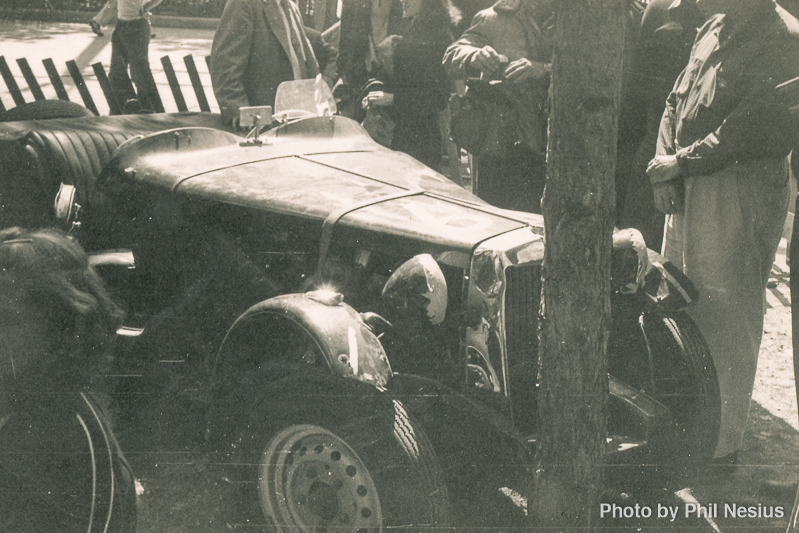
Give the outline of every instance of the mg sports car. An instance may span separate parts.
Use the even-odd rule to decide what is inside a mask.
[[[0,142],[2,225],[61,224],[91,252],[92,262],[128,313],[108,377],[127,411],[145,427],[173,433],[171,439],[212,454],[228,499],[219,509],[225,524],[280,531],[447,531],[469,527],[508,528],[529,520],[538,414],[536,406],[537,330],[544,242],[541,216],[496,208],[411,157],[376,144],[358,123],[336,114],[329,96],[313,81],[282,85],[274,110],[255,110],[253,129],[246,137],[224,130],[215,114],[61,118],[6,122]],[[703,339],[683,309],[691,301],[692,284],[628,229],[614,235],[612,330],[609,349],[608,464],[684,468],[710,458],[719,425],[719,398],[715,372]]]

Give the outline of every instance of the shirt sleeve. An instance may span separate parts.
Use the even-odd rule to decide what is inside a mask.
[[[479,71],[470,69],[472,58],[483,47],[491,44],[491,40],[489,39],[485,30],[490,23],[485,12],[480,12],[475,15],[470,28],[466,30],[460,38],[453,43],[449,45],[444,54],[443,62],[448,74],[454,79],[462,79],[472,75],[479,75]]]
[[[656,155],[673,155],[676,153],[675,142],[675,132],[674,125],[675,121],[676,95],[675,90],[672,90],[666,101],[659,128],[656,147]],[[679,86],[686,71],[683,71],[675,82],[674,88]]]
[[[677,152],[677,159],[682,173],[686,175],[707,175],[721,170],[738,161],[786,157],[793,147],[797,124],[796,115],[790,111],[799,105],[799,90],[780,86],[799,74],[798,68],[787,69],[787,65],[799,65],[799,53],[795,50],[783,50],[777,57],[781,58],[771,73],[766,73],[752,85],[750,90],[716,130]]]
[[[212,44],[210,64],[210,72],[214,93],[220,107],[224,122],[229,123],[238,113],[238,109],[249,104],[243,81],[252,46],[253,17],[246,0],[229,0],[226,5]]]

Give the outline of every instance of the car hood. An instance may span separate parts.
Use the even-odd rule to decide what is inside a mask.
[[[242,146],[244,139],[221,131],[202,128],[182,128],[150,135],[122,146],[102,177],[110,189],[121,189],[130,181],[194,199],[202,199],[325,222],[356,227],[468,249],[490,237],[527,226],[535,233],[542,234],[543,221],[540,216],[503,210],[491,206],[453,182],[407,155],[387,149],[374,142],[359,124],[342,117],[316,117],[284,125],[261,136],[262,146]]]

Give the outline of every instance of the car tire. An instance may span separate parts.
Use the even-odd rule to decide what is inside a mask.
[[[73,102],[60,100],[41,100],[23,104],[0,113],[0,122],[39,120],[63,118],[75,118],[92,117],[96,116],[93,112],[81,105]]]
[[[529,513],[531,499],[535,497],[534,483],[535,465],[534,450],[514,427],[512,421],[496,411],[429,378],[397,373],[387,385],[388,393],[401,401],[423,426],[438,455],[455,513],[455,530],[522,531],[533,526]]]
[[[249,423],[230,446],[229,458],[240,492],[234,497],[239,503],[232,525],[278,532],[309,531],[419,531],[451,531],[451,514],[449,497],[438,460],[424,431],[407,412],[401,402],[364,383],[333,376],[288,377],[272,384],[254,401],[248,401]]]
[[[721,404],[718,380],[709,349],[700,331],[693,321],[685,312],[667,313],[660,310],[655,306],[651,306],[644,311],[640,323],[651,351],[651,390],[643,389],[669,408],[677,426],[676,439],[668,455],[675,465],[683,469],[703,465],[710,461],[715,448],[720,428]]]

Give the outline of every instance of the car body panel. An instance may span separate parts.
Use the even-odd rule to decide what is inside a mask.
[[[202,149],[194,142],[173,141],[174,136],[195,137],[200,131],[180,130],[155,134],[164,138],[157,150],[151,149],[157,142],[152,137],[131,142],[121,147],[107,178],[109,188],[124,189],[117,181],[131,179],[148,187],[186,197],[301,217],[322,222],[332,216],[343,226],[368,228],[372,231],[416,239],[468,250],[487,238],[528,226],[540,231],[540,217],[501,210],[487,204],[461,187],[405,154],[389,150],[372,141],[356,123],[341,117],[323,117],[286,125],[265,136],[265,145],[242,147],[231,138],[220,139],[217,148]],[[312,138],[305,130],[291,131],[307,121],[321,125],[322,136]],[[323,135],[328,124],[340,127],[327,138]]]

